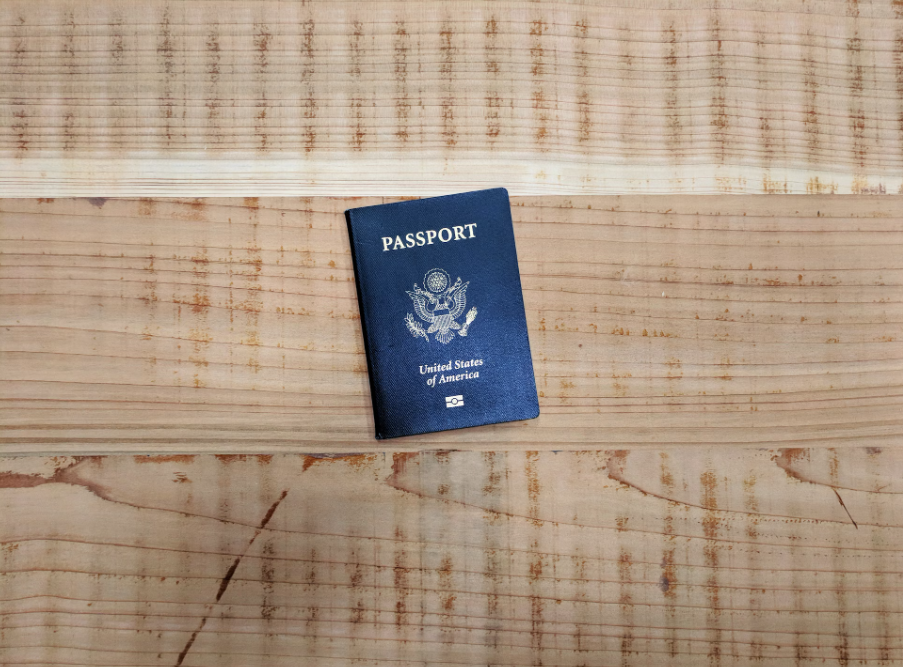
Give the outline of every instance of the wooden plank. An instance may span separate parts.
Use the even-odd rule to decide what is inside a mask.
[[[898,496],[903,492],[903,459],[899,449],[690,449],[637,451],[384,453],[330,458],[287,456],[28,457],[0,459],[0,658],[3,664],[222,666],[279,665],[650,665],[903,665],[903,536]]]
[[[792,197],[514,197],[515,230],[542,414],[538,420],[403,439],[392,445],[404,448],[496,448],[512,445],[534,449],[631,448],[668,445],[840,446],[901,444],[901,371],[903,367],[903,203],[895,198],[839,196]],[[342,210],[382,199],[245,199],[241,200],[4,200],[0,206],[0,446],[5,453],[357,451],[376,448],[347,233]]]
[[[115,0],[4,0],[0,8],[0,196],[425,195],[503,183],[517,194],[691,193],[895,193],[902,188],[903,9],[899,3],[819,0],[809,2],[738,0],[676,4],[662,0],[609,0],[605,3],[450,1],[429,3],[244,0],[153,0],[124,4]]]

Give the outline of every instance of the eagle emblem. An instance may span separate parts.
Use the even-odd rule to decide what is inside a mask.
[[[426,289],[421,289],[415,282],[413,290],[407,292],[413,303],[413,308],[419,319],[430,326],[426,328],[409,312],[405,319],[406,326],[413,336],[429,340],[429,334],[435,334],[435,340],[443,344],[449,343],[454,337],[456,331],[459,336],[466,337],[470,326],[477,315],[477,310],[474,306],[468,311],[463,324],[458,323],[457,319],[464,313],[466,306],[466,292],[469,282],[462,283],[460,276],[451,287],[449,273],[438,267],[425,273],[423,282]]]

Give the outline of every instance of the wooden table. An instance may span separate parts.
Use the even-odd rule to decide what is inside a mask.
[[[903,200],[890,195],[903,189],[903,11],[894,3],[817,1],[702,3],[347,2],[10,0],[0,4],[0,207],[0,665],[380,665],[903,665],[903,444],[900,412],[903,362]],[[538,420],[375,442],[344,212],[345,207],[498,185],[509,187],[542,415]]]

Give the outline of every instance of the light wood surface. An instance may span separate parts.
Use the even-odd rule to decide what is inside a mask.
[[[903,193],[903,4],[897,0],[512,2],[387,2],[243,0],[1,0],[0,5],[0,199],[0,217],[0,665],[223,667],[617,666],[903,665],[903,417],[903,199],[866,196]],[[537,420],[382,442],[375,440],[343,209],[397,197],[430,195],[493,186],[510,189],[541,412]]]
[[[0,511],[17,519],[0,523],[0,663],[10,665],[169,666],[512,665],[770,665],[903,665],[901,611],[903,459],[899,449],[690,449],[633,451],[384,453],[330,458],[303,456],[143,456],[0,459]]]
[[[401,439],[389,444],[401,448],[557,449],[683,445],[827,446],[900,444],[903,355],[903,200],[889,197],[513,197],[513,214],[541,412],[537,420]],[[374,451],[373,422],[343,209],[383,199],[127,200],[4,200],[0,206],[0,448],[7,453]]]
[[[517,194],[688,193],[897,193],[903,186],[903,7],[899,2],[744,0],[678,3],[665,0],[610,0],[606,2],[390,2],[219,0],[3,0],[0,9],[0,196],[426,195],[504,184]]]

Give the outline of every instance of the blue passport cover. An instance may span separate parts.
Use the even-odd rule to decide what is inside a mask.
[[[368,367],[377,439],[389,438],[538,417],[539,409],[529,344],[508,193],[504,188],[487,190],[346,210]]]

